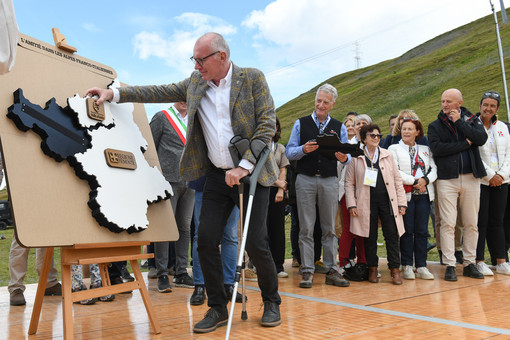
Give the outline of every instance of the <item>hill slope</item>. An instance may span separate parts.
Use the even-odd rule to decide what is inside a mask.
[[[385,134],[389,132],[387,120],[389,116],[407,108],[414,109],[426,127],[436,118],[441,108],[440,99],[442,92],[449,88],[458,88],[464,95],[464,106],[474,113],[478,112],[481,95],[487,90],[495,90],[504,95],[493,14],[488,16],[443,34],[416,47],[399,57],[371,66],[341,74],[324,81],[336,87],[339,93],[339,97],[331,114],[334,118],[342,120],[348,111],[369,114],[374,121],[379,124]],[[294,122],[297,118],[309,114],[313,111],[316,90],[322,83],[275,110],[282,124],[282,142],[287,143]],[[499,25],[505,58],[505,74],[510,72],[510,60],[507,56],[510,51],[510,25]],[[500,119],[507,120],[506,108],[503,99],[499,113]]]

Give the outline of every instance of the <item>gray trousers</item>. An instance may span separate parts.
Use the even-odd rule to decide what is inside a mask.
[[[171,184],[174,194],[170,199],[176,222],[179,233],[179,238],[175,243],[176,266],[175,275],[185,274],[189,258],[190,236],[190,225],[193,213],[195,193],[193,189],[188,188],[185,182],[172,182]],[[168,275],[169,242],[158,242],[154,244],[154,251],[157,273],[158,277],[164,275]]]
[[[25,290],[25,286],[23,282],[27,272],[29,252],[31,248],[24,248],[17,242],[14,234],[9,255],[9,265],[10,281],[8,287],[9,294],[10,293],[17,289]],[[49,271],[46,288],[50,288],[58,284],[58,273],[52,257],[51,265]],[[36,248],[36,269],[39,276],[41,272],[45,253],[45,248]]]
[[[316,213],[319,213],[320,224],[322,232],[323,261],[326,268],[338,270],[336,264],[336,257],[338,244],[338,240],[335,233],[335,218],[338,207],[338,178],[335,176],[330,177],[310,176],[298,174],[296,180],[296,190],[299,221],[299,244],[301,256],[302,272],[314,272],[314,240],[313,236],[316,217]]]

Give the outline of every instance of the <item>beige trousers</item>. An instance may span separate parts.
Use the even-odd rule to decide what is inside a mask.
[[[476,178],[471,174],[461,174],[457,179],[437,180],[437,185],[438,205],[440,217],[440,228],[441,248],[443,255],[443,262],[448,266],[455,266],[456,260],[454,255],[455,249],[455,230],[459,216],[462,226],[462,248],[464,261],[464,265],[475,264],[476,252],[478,237],[478,215],[480,195],[480,180]]]
[[[10,281],[8,287],[9,294],[15,290],[20,289],[25,290],[25,286],[23,283],[27,270],[28,264],[28,259],[30,248],[24,248],[17,242],[14,234],[9,255],[9,265]],[[52,287],[58,283],[58,273],[52,257],[52,262],[50,268],[47,281],[47,288]],[[36,268],[39,276],[41,272],[44,259],[45,249],[43,248],[36,248]]]

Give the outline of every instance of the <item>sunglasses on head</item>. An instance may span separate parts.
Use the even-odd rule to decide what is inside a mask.
[[[500,94],[494,91],[486,91],[482,97],[482,100],[486,98],[492,98],[499,101],[500,99]]]

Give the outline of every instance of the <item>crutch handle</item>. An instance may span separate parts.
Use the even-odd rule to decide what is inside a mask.
[[[249,195],[254,196],[258,179],[261,171],[265,164],[269,156],[270,152],[269,148],[266,146],[261,152],[255,168],[251,174],[242,178],[241,183],[249,184],[250,186]]]

